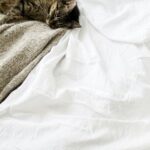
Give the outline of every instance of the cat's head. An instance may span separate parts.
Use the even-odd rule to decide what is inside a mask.
[[[50,14],[48,18],[47,17],[47,22],[50,27],[54,29],[59,28],[65,28],[70,29],[77,28],[81,27],[79,22],[79,18],[80,14],[76,1],[77,0],[57,0],[57,3],[55,3],[54,8],[55,9],[52,9]]]

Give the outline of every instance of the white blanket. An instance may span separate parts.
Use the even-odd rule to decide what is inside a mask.
[[[67,32],[59,44],[52,49],[52,50],[31,73],[21,87],[11,94],[0,107],[0,150],[150,150],[150,41],[150,0],[79,0],[79,5],[81,12],[81,20],[82,28]]]

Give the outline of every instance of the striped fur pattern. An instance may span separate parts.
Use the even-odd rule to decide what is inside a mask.
[[[80,27],[79,20],[79,14],[80,16],[79,10],[77,6],[76,0],[0,0],[0,12],[7,15],[6,16],[2,23],[7,23],[23,19],[37,20],[39,21],[46,22],[50,27],[54,29],[59,28],[66,28],[70,29]]]

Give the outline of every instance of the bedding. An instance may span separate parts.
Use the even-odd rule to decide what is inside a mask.
[[[63,35],[65,31],[65,30],[61,29],[57,30],[50,30],[50,28],[44,24],[34,21],[25,21],[25,22],[6,24],[0,26],[0,102],[2,102],[10,92],[14,90],[17,86],[21,84],[30,72],[41,59],[49,52],[50,52],[51,48],[59,42],[59,40]],[[2,14],[1,16],[1,20],[3,18]]]
[[[11,93],[8,97],[0,106],[0,150],[96,150],[149,150],[150,148],[150,69],[150,10],[150,0],[78,0],[79,7],[81,12],[81,22],[82,28],[68,31],[61,39],[30,73],[21,86]]]

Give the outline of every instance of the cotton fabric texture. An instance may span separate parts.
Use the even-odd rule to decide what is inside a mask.
[[[150,150],[150,42],[150,0],[78,0],[78,4],[81,12],[81,22],[82,28],[68,31],[58,44],[52,48],[51,52],[47,54],[33,71],[29,75],[23,84],[6,99],[0,106],[0,150],[34,150],[32,149],[41,150]]]

